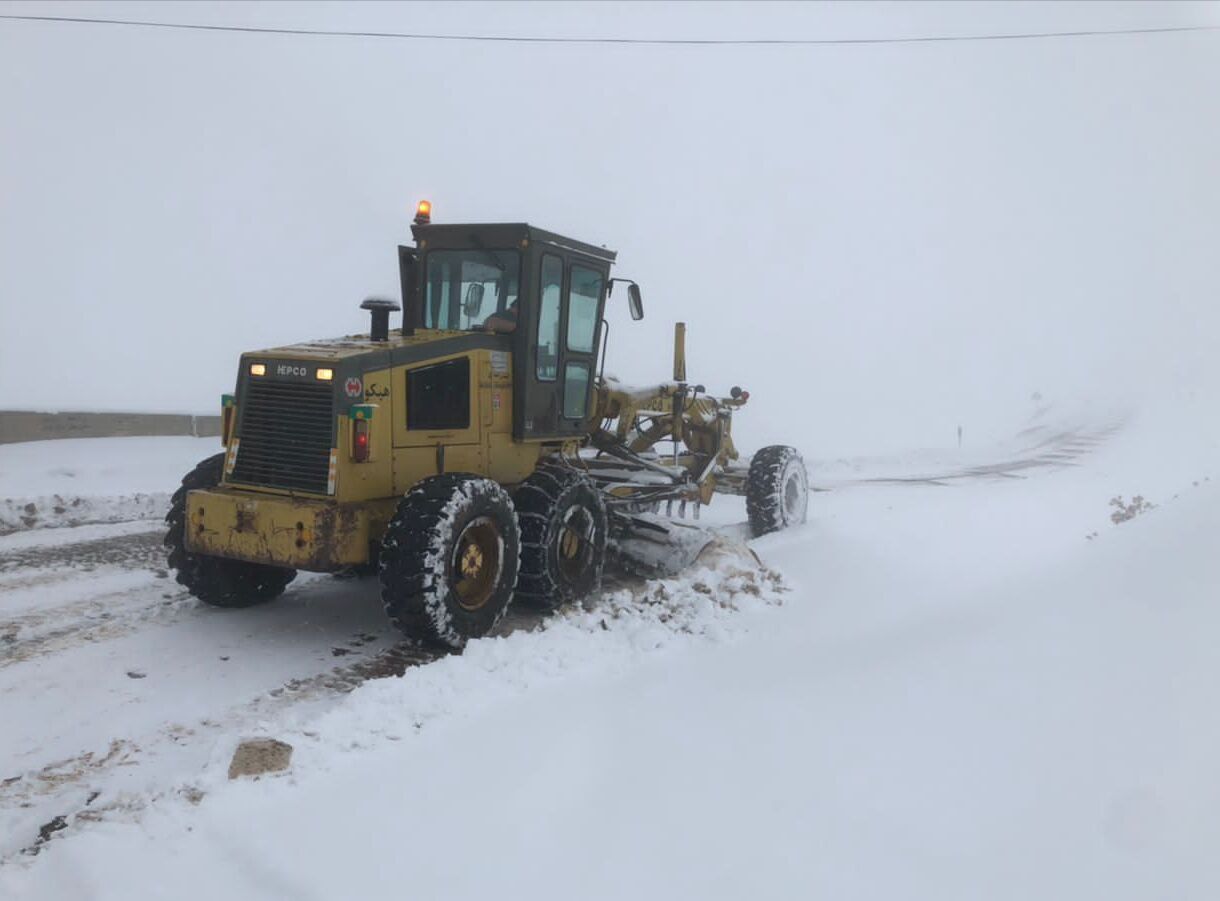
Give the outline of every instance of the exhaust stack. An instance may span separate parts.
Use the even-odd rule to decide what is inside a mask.
[[[388,340],[389,326],[389,316],[391,312],[395,312],[401,309],[400,305],[395,301],[377,298],[368,298],[361,303],[361,309],[369,310],[371,315],[370,332],[370,340],[377,342],[383,342]]]

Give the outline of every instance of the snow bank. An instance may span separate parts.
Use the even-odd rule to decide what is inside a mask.
[[[537,630],[469,643],[463,654],[451,656],[427,666],[410,669],[400,678],[368,682],[355,692],[350,701],[307,728],[316,737],[316,746],[306,748],[300,759],[308,766],[326,767],[335,753],[388,737],[396,741],[420,731],[437,720],[464,719],[487,712],[530,691],[569,679],[610,678],[635,669],[644,657],[656,651],[700,641],[725,641],[745,631],[748,621],[738,614],[781,604],[784,590],[782,578],[770,569],[747,566],[725,556],[715,568],[704,567],[679,579],[660,579],[605,595],[590,609],[567,610],[543,622]]]
[[[204,458],[220,451],[217,438],[163,437],[126,437],[122,438],[75,439],[29,442],[0,445],[0,534],[16,530],[158,518],[165,515],[171,494],[176,490],[183,475]]]

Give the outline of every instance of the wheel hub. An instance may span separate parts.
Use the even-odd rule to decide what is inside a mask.
[[[467,524],[460,534],[455,546],[453,561],[454,589],[460,606],[468,610],[476,610],[484,606],[491,599],[499,582],[503,564],[502,540],[495,522],[487,517],[480,517]]]
[[[460,567],[463,576],[467,578],[475,578],[479,575],[484,563],[484,556],[477,544],[471,543],[466,546],[461,559]]]
[[[565,528],[560,541],[560,552],[565,559],[574,559],[580,551],[581,539],[575,532],[570,529]]]
[[[593,535],[595,524],[589,511],[579,504],[567,509],[563,516],[558,538],[558,553],[560,569],[570,579],[577,578],[588,566],[593,554]]]

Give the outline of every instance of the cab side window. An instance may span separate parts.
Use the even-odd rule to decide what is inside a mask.
[[[594,339],[597,326],[597,313],[602,291],[603,280],[602,273],[574,264],[571,268],[571,279],[567,334],[567,348],[571,351],[590,354],[594,349]]]
[[[563,280],[563,262],[559,257],[546,254],[542,256],[540,283],[540,304],[536,345],[537,375],[538,380],[553,381],[557,378],[559,349],[561,300]]]

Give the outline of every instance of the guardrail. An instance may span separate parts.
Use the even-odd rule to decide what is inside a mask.
[[[62,412],[54,413],[0,410],[0,444],[53,439],[140,436],[182,436],[211,437],[220,435],[220,417],[214,415],[200,416],[182,414]]]

